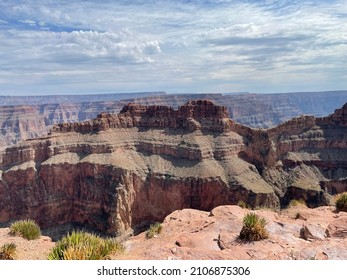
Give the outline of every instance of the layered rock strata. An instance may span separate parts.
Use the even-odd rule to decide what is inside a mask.
[[[309,116],[302,116],[291,120],[268,131],[271,147],[268,154],[267,169],[262,176],[271,184],[279,187],[287,195],[283,198],[285,203],[294,198],[303,198],[312,206],[323,205],[327,204],[329,200],[329,194],[333,195],[347,190],[347,102],[341,109],[337,109],[334,113],[327,117],[317,118]]]
[[[94,118],[101,112],[106,112],[112,114],[118,113],[128,103],[134,103],[144,105],[153,105],[178,107],[193,99],[208,99],[213,101],[217,104],[222,104],[227,107],[230,118],[241,124],[256,128],[269,128],[302,114],[320,117],[332,113],[334,109],[342,106],[347,100],[347,91],[325,92],[288,93],[274,94],[251,94],[247,93],[239,94],[166,94],[162,92],[144,93],[82,95],[74,96],[69,95],[53,96],[0,96],[0,148],[31,138],[45,136],[54,124],[66,122],[80,122]]]
[[[49,136],[15,145],[0,152],[0,222],[4,223],[19,218],[34,218],[44,227],[71,222],[81,223],[114,235],[133,229],[145,222],[164,220],[165,216],[178,209],[192,208],[208,211],[219,205],[237,203],[242,200],[253,207],[261,206],[278,207],[287,203],[289,199],[302,197],[312,205],[326,204],[330,194],[344,190],[347,171],[346,160],[346,105],[327,118],[300,117],[270,130],[252,129],[231,121],[226,107],[218,106],[207,100],[189,101],[177,109],[164,106],[149,106],[130,104],[124,107],[118,115],[102,113],[94,120],[77,123],[56,125]]]

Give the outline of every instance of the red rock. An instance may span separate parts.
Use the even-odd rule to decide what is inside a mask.
[[[326,229],[322,227],[319,225],[317,225],[305,223],[302,228],[300,232],[300,235],[303,239],[308,240],[324,240],[326,237]]]
[[[319,119],[304,117],[290,121],[276,128],[266,130],[252,129],[236,123],[229,119],[226,107],[214,105],[211,101],[190,101],[177,109],[164,106],[149,106],[130,104],[117,115],[102,113],[96,119],[80,123],[58,125],[50,136],[15,145],[0,152],[0,193],[2,197],[0,204],[0,222],[7,222],[14,219],[30,217],[36,219],[44,227],[71,222],[81,223],[111,234],[125,233],[145,222],[161,221],[170,213],[178,209],[191,208],[209,211],[218,205],[237,204],[240,200],[253,207],[262,206],[278,208],[280,201],[284,207],[291,199],[302,198],[311,206],[328,204],[329,196],[344,189],[346,165],[346,127],[340,110],[332,116]],[[278,224],[271,224],[272,231],[279,231]]]
[[[164,231],[155,239],[146,239],[144,232],[129,239],[126,243],[129,248],[123,256],[117,256],[117,258],[128,259],[168,259],[174,255],[174,259],[252,259],[262,260],[277,259],[283,260],[296,259],[300,260],[317,259],[347,259],[345,247],[347,243],[346,239],[334,236],[320,240],[316,239],[306,241],[299,237],[302,226],[302,221],[295,220],[291,216],[297,209],[290,209],[279,212],[274,212],[266,210],[251,210],[258,215],[265,218],[267,222],[266,228],[269,232],[269,238],[261,241],[249,242],[241,242],[238,238],[242,225],[242,219],[250,210],[242,209],[237,206],[220,206],[210,211],[214,213],[192,210],[176,211],[166,217],[162,225]],[[335,220],[333,207],[305,209],[311,220],[306,226],[312,228],[324,228],[320,221],[330,223]],[[341,220],[340,225],[344,227],[347,221]],[[174,254],[171,252],[175,247]]]
[[[336,219],[329,224],[326,231],[328,237],[341,238],[346,238],[347,236],[347,216]]]

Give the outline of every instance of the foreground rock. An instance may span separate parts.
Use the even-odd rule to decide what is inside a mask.
[[[341,228],[347,229],[347,212],[334,213],[334,207],[322,207],[311,209],[301,206],[294,207],[280,212],[274,212],[270,210],[257,210],[256,213],[267,220],[266,228],[269,233],[269,238],[261,241],[251,242],[239,241],[238,236],[242,227],[242,220],[245,214],[251,211],[237,206],[219,206],[210,212],[206,212],[190,209],[177,210],[164,219],[162,233],[155,238],[147,239],[143,233],[130,239],[126,242],[127,249],[125,255],[116,258],[131,259],[203,259],[207,260],[212,259],[273,260],[281,260],[340,259],[347,259],[347,253],[345,249],[347,245],[346,232],[341,235]],[[303,239],[300,233],[303,227],[315,230],[310,234],[318,233],[318,238]],[[307,217],[307,222],[296,218],[299,213]],[[339,225],[339,230],[334,226]]]
[[[16,251],[14,257],[15,260],[47,260],[49,254],[51,250],[55,244],[50,237],[46,236],[42,236],[38,239],[34,240],[30,240],[30,241],[18,236],[14,236],[9,234],[10,230],[9,228],[0,228],[0,248],[5,244],[14,243],[16,246]]]
[[[253,210],[256,214],[266,219],[267,223],[266,228],[269,233],[269,238],[261,241],[247,242],[239,240],[238,236],[241,230],[244,215],[252,211],[235,206],[219,206],[209,211],[202,211],[191,209],[184,209],[175,211],[166,217],[162,224],[163,228],[162,232],[151,239],[147,239],[145,231],[124,241],[126,249],[124,253],[111,256],[111,259],[140,260],[189,260],[219,260],[226,259],[249,260],[347,260],[347,212],[336,213],[334,207],[321,207],[310,209],[303,206],[298,206],[276,212],[269,210]],[[29,241],[19,237],[9,235],[9,228],[0,228],[0,248],[3,244],[14,242],[17,246],[15,259],[30,260],[40,259],[45,260],[55,244],[49,236],[43,236],[39,239]],[[57,238],[55,229],[51,229],[48,233]]]

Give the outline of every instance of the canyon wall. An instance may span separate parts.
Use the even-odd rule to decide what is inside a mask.
[[[310,206],[327,204],[330,195],[346,190],[347,166],[346,160],[347,134],[347,104],[328,117],[299,117],[269,130],[249,128],[230,119],[227,107],[219,106],[207,100],[190,101],[176,109],[165,106],[148,106],[130,103],[123,108],[119,114],[100,113],[97,118],[88,121],[55,125],[48,136],[26,141],[2,150],[0,156],[0,224],[20,218],[34,218],[44,227],[73,222],[83,224],[113,235],[133,230],[147,222],[163,220],[165,216],[178,209],[193,208],[208,211],[219,205],[236,204],[241,200],[253,207],[261,206],[278,208],[286,205],[292,198],[304,198]]]
[[[334,109],[342,106],[347,100],[347,91],[331,92],[292,93],[274,94],[167,94],[162,92],[121,94],[110,94],[70,96],[33,96],[29,97],[21,96],[14,97],[0,96],[0,147],[4,147],[19,142],[19,141],[46,135],[53,125],[60,123],[71,123],[84,121],[94,118],[101,112],[106,112],[111,114],[118,113],[126,104],[131,103],[146,105],[170,106],[176,109],[192,99],[208,99],[213,101],[217,104],[227,106],[230,118],[239,123],[256,128],[268,128],[273,127],[291,118],[304,114],[319,117],[332,113]]]
[[[267,169],[263,176],[266,180],[286,193],[284,197],[284,204],[297,197],[302,198],[308,202],[312,206],[323,205],[329,202],[329,194],[333,195],[347,190],[346,178],[347,174],[347,102],[341,109],[337,109],[334,113],[327,117],[316,118],[311,116],[303,116],[295,118],[269,130],[268,130],[271,147],[268,154]]]

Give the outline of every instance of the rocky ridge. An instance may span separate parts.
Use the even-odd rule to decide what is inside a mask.
[[[0,96],[0,147],[4,147],[27,139],[39,137],[46,135],[53,125],[60,123],[71,122],[71,123],[84,121],[94,118],[102,111],[112,114],[118,113],[126,104],[131,103],[146,105],[170,106],[176,109],[192,99],[208,99],[213,101],[217,104],[222,104],[227,107],[230,118],[239,123],[256,128],[268,128],[276,126],[285,121],[302,114],[319,117],[328,115],[347,101],[347,91],[328,92],[286,93],[276,94],[252,94],[248,93],[238,94],[165,94],[164,92],[142,93],[86,95],[74,96],[67,95],[57,96]]]
[[[73,222],[87,225],[113,235],[133,230],[148,222],[161,221],[169,214],[178,209],[191,208],[208,211],[219,205],[235,204],[242,200],[253,207],[264,206],[277,208],[287,204],[291,198],[304,198],[310,206],[327,205],[330,195],[346,189],[346,113],[347,104],[330,116],[324,118],[300,117],[270,130],[254,129],[239,124],[228,118],[227,107],[214,105],[210,100],[188,101],[177,109],[164,106],[149,106],[130,104],[124,107],[118,115],[102,113],[94,120],[84,122],[55,125],[50,136],[28,141],[6,149],[0,153],[0,193],[3,198],[0,202],[0,222],[5,223],[14,219],[29,217],[36,220],[44,227]]]
[[[133,127],[146,128],[173,129],[187,129],[191,131],[198,130],[209,130],[222,132],[227,130],[230,122],[229,115],[225,106],[216,106],[212,101],[206,100],[198,100],[196,101],[190,101],[176,110],[171,107],[165,106],[147,106],[130,103],[122,109],[118,115],[103,113],[99,114],[96,119],[78,123],[67,123],[55,125],[52,130],[54,132],[91,132],[102,131],[111,128],[129,128]]]

